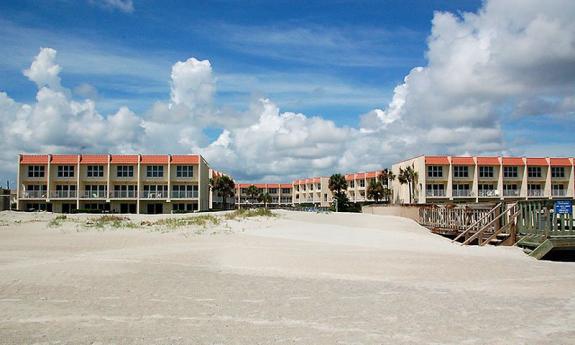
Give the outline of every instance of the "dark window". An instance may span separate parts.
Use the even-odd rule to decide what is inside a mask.
[[[503,167],[503,176],[507,178],[514,178],[518,177],[518,167],[514,166],[507,166]]]
[[[482,178],[493,178],[494,176],[494,167],[490,166],[480,166],[479,169],[479,177]]]
[[[542,177],[542,168],[540,167],[528,167],[528,177],[533,178],[538,178]]]
[[[104,175],[104,166],[102,165],[90,165],[88,166],[87,167],[87,177],[103,177]]]
[[[189,178],[193,177],[193,166],[189,165],[180,165],[176,166],[176,177],[184,177]]]
[[[160,165],[152,165],[145,167],[147,168],[147,172],[146,176],[155,178],[156,177],[163,177],[163,169],[164,167]]]
[[[443,175],[443,167],[441,166],[428,166],[427,169],[427,176],[430,177],[442,177]]]
[[[565,168],[563,167],[551,167],[551,176],[554,178],[564,178],[565,176]]]
[[[453,176],[457,178],[467,178],[469,175],[469,171],[468,166],[454,166],[453,169]]]
[[[117,166],[117,177],[133,177],[134,175],[134,167],[132,166]]]
[[[60,177],[74,177],[74,166],[72,165],[59,165],[57,168],[57,176]]]
[[[32,166],[28,166],[28,177],[44,177],[45,175],[45,166],[37,165],[30,165]]]

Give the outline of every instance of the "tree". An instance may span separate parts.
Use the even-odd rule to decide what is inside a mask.
[[[382,199],[384,198],[385,193],[384,191],[385,189],[381,181],[376,181],[372,180],[369,184],[367,188],[367,198],[372,199],[377,203]]]
[[[264,207],[267,208],[269,202],[270,204],[272,200],[272,198],[270,194],[266,192],[267,193],[260,193],[258,197],[258,201],[264,203]]]
[[[379,174],[379,178],[381,182],[384,187],[384,196],[385,200],[389,203],[391,195],[392,195],[392,189],[390,188],[391,184],[390,182],[394,181],[396,177],[394,173],[389,169],[388,170],[387,168],[382,170],[380,176]]]
[[[328,187],[331,192],[335,195],[339,195],[340,194],[347,189],[347,183],[345,179],[345,177],[340,174],[335,174],[330,177],[328,184]]]
[[[261,194],[259,189],[254,185],[251,185],[247,188],[246,193],[246,194],[249,200],[253,202],[257,200]]]
[[[217,194],[223,198],[222,204],[223,210],[227,209],[227,198],[235,195],[235,184],[233,180],[227,176],[223,175],[221,176],[217,176],[210,179],[210,186]]]
[[[410,204],[413,203],[413,197],[415,193],[414,191],[414,187],[417,182],[418,178],[418,173],[414,170],[413,166],[409,166],[404,169],[400,168],[398,179],[401,185],[402,184],[406,184],[408,185],[409,195]]]

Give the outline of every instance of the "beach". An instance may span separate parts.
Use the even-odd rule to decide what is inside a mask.
[[[56,221],[57,214],[3,211],[0,215],[0,343],[5,344],[564,344],[575,343],[575,264],[571,262],[538,261],[526,255],[518,247],[462,246],[432,233],[411,220],[399,217],[357,214],[274,211],[274,216],[226,217],[224,212],[187,215],[130,215],[117,227],[96,222],[98,215],[71,215]],[[190,217],[214,217],[196,221],[189,221]],[[165,223],[166,218],[181,219]]]

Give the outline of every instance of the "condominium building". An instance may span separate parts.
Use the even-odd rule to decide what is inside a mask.
[[[220,194],[213,190],[211,186],[209,188],[210,193],[209,194],[209,209],[223,209],[223,198]],[[231,178],[230,176],[223,173],[210,168],[209,171],[209,179],[211,180],[215,178],[223,176],[227,176]],[[226,208],[233,208],[235,203],[235,196],[233,195],[226,198]]]
[[[87,210],[98,210],[125,213],[161,213],[198,211],[209,210],[209,166],[201,155],[132,155],[98,154],[72,155],[19,155],[17,178],[17,209],[22,210],[46,210],[56,212],[71,212],[76,209]]]
[[[367,193],[367,188],[370,183],[380,180],[383,174],[382,170],[378,171],[365,172],[351,173],[345,175],[345,179],[347,183],[347,188],[346,192],[348,197],[350,201],[355,202],[371,202],[375,200],[368,198]],[[387,187],[388,181],[381,181],[385,184],[383,185]]]
[[[257,183],[255,184],[245,183],[236,184],[236,198],[235,202],[237,207],[241,208],[243,206],[264,206],[263,202],[249,197],[247,191],[250,186],[255,186],[260,194],[266,193],[270,195],[272,201],[268,203],[268,207],[282,207],[291,206],[293,202],[293,188],[292,184],[286,183]]]
[[[574,198],[574,158],[500,157],[425,156],[424,156],[420,156],[392,165],[392,172],[398,176],[400,168],[404,169],[410,166],[417,174],[417,180],[413,183],[412,202],[417,203],[454,202],[474,202],[504,200],[546,199],[557,199]],[[410,203],[409,185],[400,183],[398,179],[394,179],[393,186],[395,203]]]
[[[294,205],[301,205],[308,204],[321,207],[329,207],[333,198],[331,192],[328,187],[329,181],[329,177],[313,177],[315,178],[300,179],[293,181],[293,201]]]

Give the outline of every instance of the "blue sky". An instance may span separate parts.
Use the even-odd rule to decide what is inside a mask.
[[[122,103],[137,111],[144,111],[153,101],[164,98],[169,92],[169,74],[172,63],[194,56],[199,59],[209,59],[218,78],[217,102],[241,109],[246,107],[251,97],[265,96],[273,99],[282,109],[325,117],[343,125],[356,125],[360,114],[389,102],[394,87],[413,67],[425,64],[424,53],[434,11],[475,11],[480,1],[424,1],[218,1],[207,2],[173,1],[134,1],[132,13],[86,1],[5,1],[0,4],[0,16],[4,33],[0,39],[2,58],[0,65],[1,88],[18,101],[27,102],[33,100],[35,85],[21,76],[21,71],[28,67],[40,46],[57,49],[62,71],[63,85],[70,89],[87,82],[98,90],[98,108],[105,113],[113,111]]]
[[[195,1],[85,0],[33,1],[24,0],[0,2],[0,126],[1,137],[0,178],[14,179],[16,154],[20,152],[79,153],[87,152],[201,153],[215,168],[229,172],[240,181],[288,181],[293,178],[384,168],[407,157],[423,154],[573,156],[575,141],[575,3],[571,0],[519,0],[451,1],[429,0],[350,1]]]

